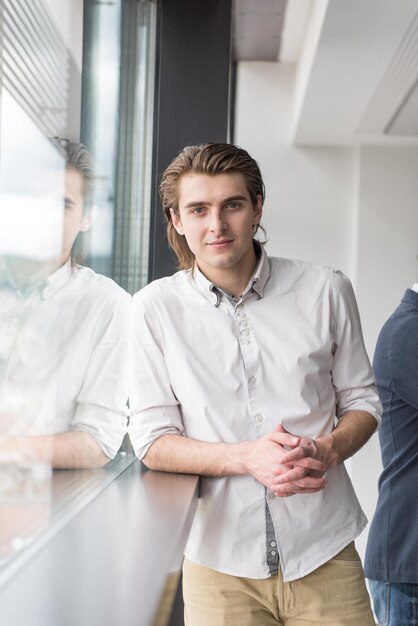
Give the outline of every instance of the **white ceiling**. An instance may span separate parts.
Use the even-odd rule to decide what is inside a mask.
[[[364,143],[418,143],[418,0],[312,0],[312,6],[306,31],[304,44],[305,48],[309,45],[308,55],[302,48],[299,60],[299,91],[295,100],[294,141],[298,144],[342,145]],[[288,11],[305,0],[288,0]]]
[[[416,84],[403,104],[387,128],[387,133],[391,135],[406,136],[418,136],[418,84]]]
[[[232,38],[233,58],[237,61],[277,61],[279,56],[282,29],[286,5],[286,0],[233,0],[232,9]]]
[[[236,61],[277,61],[297,64],[297,74],[292,138],[296,144],[337,145],[368,144],[418,144],[418,0],[233,0],[233,54]]]

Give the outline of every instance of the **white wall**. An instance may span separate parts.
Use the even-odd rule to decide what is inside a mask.
[[[363,147],[361,152],[359,215],[358,260],[357,293],[358,300],[363,312],[362,320],[365,337],[370,353],[374,350],[375,340],[383,323],[398,304],[405,290],[418,280],[418,147]]]
[[[405,289],[417,281],[418,221],[418,147],[375,147],[363,147],[361,151],[358,208],[358,232],[356,292],[362,319],[365,341],[369,354],[373,355],[377,337],[382,325],[399,303]],[[375,508],[377,493],[377,482],[381,469],[380,452],[377,434],[354,458],[351,469],[351,475],[358,497],[367,516],[371,519]],[[363,554],[367,538],[367,530],[357,541],[359,551]]]
[[[297,258],[336,267],[354,278],[355,260],[353,253],[356,231],[354,225],[355,200],[357,193],[357,150],[353,148],[329,148],[320,147],[298,148],[289,145],[288,140],[292,115],[293,94],[295,66],[275,63],[247,62],[238,66],[235,142],[249,151],[260,164],[266,186],[266,200],[263,224],[267,230],[269,243],[266,248],[271,255]]]
[[[295,80],[295,66],[282,64],[246,62],[238,66],[235,142],[249,151],[259,163],[265,180],[267,194],[263,222],[269,236],[268,251],[272,255],[298,258],[339,268],[351,277],[357,295],[367,349],[371,359],[379,330],[385,320],[397,305],[405,289],[417,279],[418,228],[418,148],[372,147],[323,147],[295,148],[289,144]],[[349,462],[349,468],[358,497],[367,516],[371,519],[377,499],[377,481],[381,468],[379,444],[376,436]],[[363,556],[367,538],[367,530],[357,541],[359,552]]]

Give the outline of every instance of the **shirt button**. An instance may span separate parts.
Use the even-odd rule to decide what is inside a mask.
[[[256,384],[257,382],[257,381],[256,377],[252,376],[253,377],[250,377],[248,382],[251,384]]]
[[[244,330],[240,333],[244,336],[247,337],[249,335],[249,331],[248,330]]]
[[[255,422],[260,424],[261,423],[264,421],[264,416],[261,414],[257,414],[254,419],[255,419]]]
[[[277,552],[274,550],[272,550],[270,554],[272,555],[270,556],[276,556]]]
[[[270,547],[276,547],[277,544],[276,541],[271,541],[270,545],[272,546]]]
[[[248,326],[248,322],[246,321],[241,321],[240,323],[240,327],[243,327],[244,328]]]

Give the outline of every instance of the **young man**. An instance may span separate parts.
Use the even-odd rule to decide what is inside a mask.
[[[366,442],[376,428],[380,407],[368,358],[364,348],[355,300],[349,281],[341,273],[302,262],[268,257],[254,236],[261,222],[265,189],[257,163],[245,151],[231,144],[210,144],[185,148],[165,171],[160,187],[169,241],[179,260],[181,272],[153,283],[134,296],[134,372],[131,394],[132,421],[131,438],[137,454],[150,469],[202,474],[201,496],[186,550],[184,569],[185,616],[187,626],[220,626],[329,624],[333,626],[374,625],[361,564],[352,542],[366,524],[343,463]]]
[[[86,148],[77,142],[54,139],[54,145],[61,155],[65,174],[65,188],[61,207],[64,213],[61,251],[58,257],[42,262],[8,256],[0,261],[0,461],[14,460],[22,463],[43,462],[58,468],[82,468],[103,466],[117,453],[127,429],[127,414],[126,405],[128,393],[127,350],[127,330],[131,303],[131,297],[111,280],[77,264],[74,251],[78,236],[91,226],[91,205],[96,176],[93,161]]]

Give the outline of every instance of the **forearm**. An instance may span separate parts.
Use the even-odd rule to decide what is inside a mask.
[[[327,454],[326,464],[328,469],[335,467],[356,453],[369,439],[375,431],[377,427],[376,419],[369,413],[365,411],[347,411],[340,419],[335,429],[328,435],[317,440],[317,444],[324,444]]]
[[[77,469],[103,467],[110,459],[102,451],[95,439],[88,433],[80,431],[73,431],[59,434],[40,436],[10,436],[0,437],[0,451],[13,454],[21,454],[25,460],[43,462],[56,469]]]
[[[303,478],[311,469],[323,473],[325,468],[322,462],[315,459],[306,458],[306,451],[298,445],[300,438],[285,432],[274,431],[253,442],[227,443],[208,443],[177,435],[164,435],[153,442],[143,460],[150,469],[215,477],[221,477],[235,475],[250,475],[266,487],[271,487],[277,475],[286,474],[288,483],[275,489],[276,495],[287,496],[296,493],[317,491],[325,486],[325,481],[321,478],[307,477],[307,484],[295,491],[292,481]]]
[[[241,474],[246,473],[244,461],[246,454],[247,443],[230,443],[218,442],[214,443],[204,442],[178,435],[163,435],[153,442],[143,460],[144,464],[151,469],[170,472],[184,473],[216,477]]]

